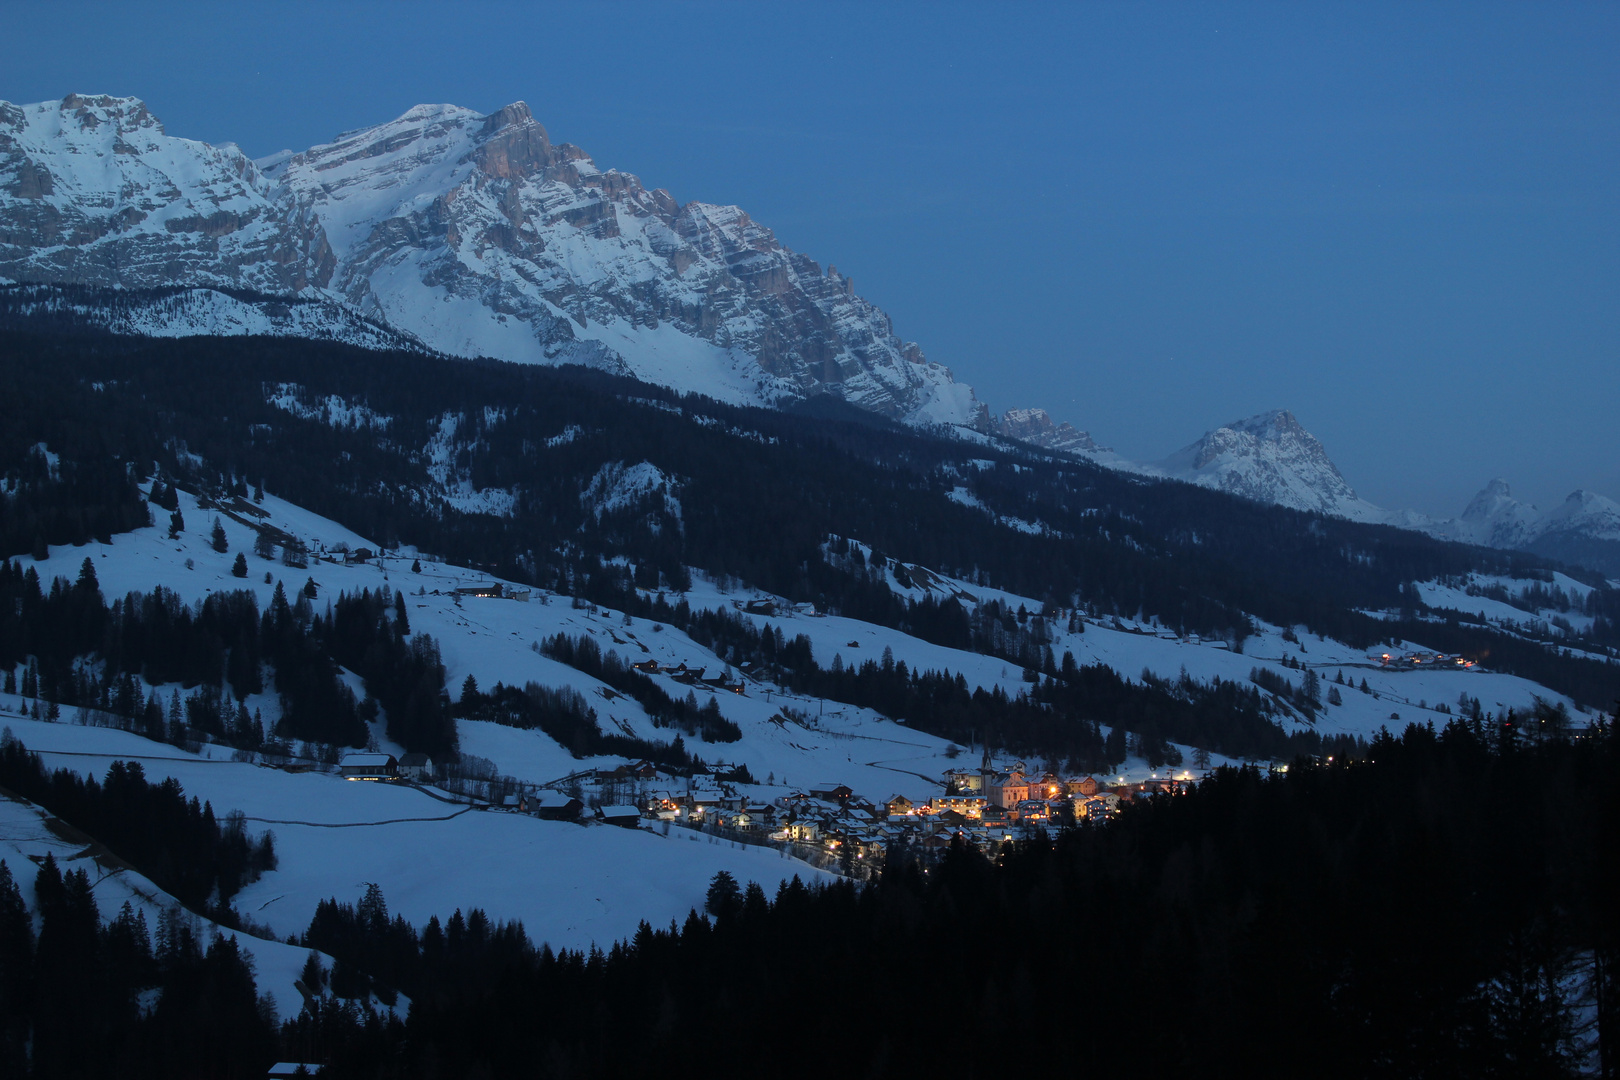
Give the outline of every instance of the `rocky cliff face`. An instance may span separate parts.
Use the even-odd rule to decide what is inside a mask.
[[[147,288],[177,285],[226,286],[286,294],[320,284],[331,266],[321,226],[277,194],[253,163],[234,146],[217,147],[168,135],[138,99],[71,95],[61,101],[24,106],[0,102],[0,276],[16,281]]]
[[[1051,450],[1084,454],[1109,453],[1109,448],[1099,446],[1088,432],[1080,431],[1067,422],[1056,423],[1045,410],[1037,408],[1009,410],[991,423],[994,434]]]
[[[733,401],[771,404],[827,393],[905,423],[988,426],[987,414],[970,389],[895,334],[887,315],[855,294],[851,280],[787,248],[739,208],[678,202],[627,173],[600,169],[579,147],[554,142],[521,102],[487,116],[451,105],[418,106],[394,120],[304,151],[251,162],[237,149],[172,138],[135,98],[70,98],[25,107],[0,103],[0,279],[134,288],[204,285],[329,298],[441,351],[527,362],[582,362]]]

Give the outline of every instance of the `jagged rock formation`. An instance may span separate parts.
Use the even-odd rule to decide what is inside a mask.
[[[988,416],[969,388],[896,336],[887,315],[856,295],[850,279],[784,247],[740,208],[684,203],[626,173],[600,169],[579,147],[554,142],[521,102],[487,116],[451,105],[422,105],[387,123],[341,135],[331,143],[253,162],[235,148],[173,138],[136,98],[68,96],[61,101],[23,106],[0,103],[0,280],[145,288],[203,285],[332,299],[445,353],[532,362],[582,362],[733,401],[772,404],[826,393],[906,423],[988,426]]]
[[[1088,432],[1080,431],[1067,422],[1055,423],[1045,410],[1038,408],[1010,409],[992,422],[992,430],[994,434],[1051,450],[1075,453],[1109,453],[1109,448],[1099,446]]]

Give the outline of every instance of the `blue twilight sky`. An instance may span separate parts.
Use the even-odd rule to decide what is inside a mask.
[[[238,144],[254,155],[326,141],[338,131],[385,121],[419,102],[452,102],[487,111],[525,99],[552,134],[678,198],[740,204],[790,246],[853,276],[857,290],[892,314],[897,330],[973,385],[994,410],[1039,404],[1134,458],[1162,457],[1214,426],[1273,407],[1292,408],[1362,495],[1384,505],[1450,514],[1497,474],[1545,508],[1580,486],[1620,499],[1620,4],[1028,4],[638,3],[590,4],[22,3],[0,0],[0,99],[24,103],[91,91],[142,96],[174,135]]]

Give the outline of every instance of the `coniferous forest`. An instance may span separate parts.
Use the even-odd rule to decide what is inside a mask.
[[[1223,769],[1191,792],[1139,800],[1105,828],[1069,827],[983,855],[957,845],[936,859],[896,849],[876,882],[810,889],[793,878],[771,892],[717,875],[702,911],[600,950],[555,952],[471,905],[417,927],[388,914],[386,896],[373,885],[358,904],[323,903],[299,943],[335,958],[329,967],[312,954],[303,979],[322,999],[275,1029],[255,1003],[251,971],[230,941],[196,942],[180,918],[154,932],[128,911],[109,923],[97,919],[82,872],[41,865],[30,882],[0,869],[0,1054],[14,1065],[32,1032],[36,1076],[81,1076],[96,1053],[120,1053],[121,1075],[249,1076],[271,1057],[327,1061],[331,1077],[598,1076],[657,1066],[669,1076],[823,1076],[831,1059],[860,1076],[999,1075],[1010,1052],[1027,1062],[1080,1058],[1107,1070],[1153,1066],[1192,1075],[1551,1077],[1613,1073],[1616,1047],[1620,934],[1615,860],[1591,856],[1620,844],[1620,741],[1609,723],[1580,738],[1531,739],[1461,720],[1377,738],[1363,760],[1298,761],[1284,773]],[[69,1034],[62,1026],[66,1001],[98,1003],[91,1022]],[[37,936],[22,911],[21,890],[33,887],[45,920]],[[162,986],[159,1009],[143,1014],[134,998]],[[7,769],[26,768],[20,747],[7,748]],[[1540,797],[1512,798],[1530,777]]]

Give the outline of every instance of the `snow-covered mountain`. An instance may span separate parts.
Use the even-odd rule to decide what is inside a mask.
[[[1375,524],[1383,524],[1425,532],[1438,538],[1498,548],[1524,550],[1620,574],[1620,503],[1591,492],[1577,491],[1548,513],[1513,498],[1507,481],[1495,478],[1472,500],[1458,519],[1438,519],[1413,511],[1388,510],[1359,497],[1328,456],[1325,447],[1286,410],[1274,410],[1217,428],[1164,460],[1140,464],[1117,459],[1099,449],[1091,454],[1100,463],[1129,471],[1184,480],[1254,500]]]
[[[1385,523],[1389,513],[1361,499],[1334,465],[1320,441],[1310,434],[1288,410],[1273,410],[1218,427],[1163,460],[1149,463],[1143,471],[1180,479],[1254,500],[1363,521]]]
[[[1558,506],[1547,512],[1514,498],[1505,479],[1493,479],[1467,506],[1460,518],[1436,523],[1426,530],[1439,537],[1495,547],[1526,550],[1620,574],[1620,503],[1595,493],[1577,489]]]
[[[419,105],[389,123],[342,134],[330,143],[253,162],[237,148],[176,138],[135,98],[70,95],[60,101],[21,106],[0,102],[0,282],[56,283],[140,289],[207,286],[331,300],[448,354],[534,362],[580,362],[731,401],[769,404],[827,394],[910,423],[988,426],[987,414],[971,389],[895,334],[887,315],[855,294],[850,278],[788,249],[740,208],[677,200],[627,173],[601,169],[578,146],[555,144],[521,101],[488,116],[452,105]],[[183,318],[167,325],[170,333],[188,332]]]

